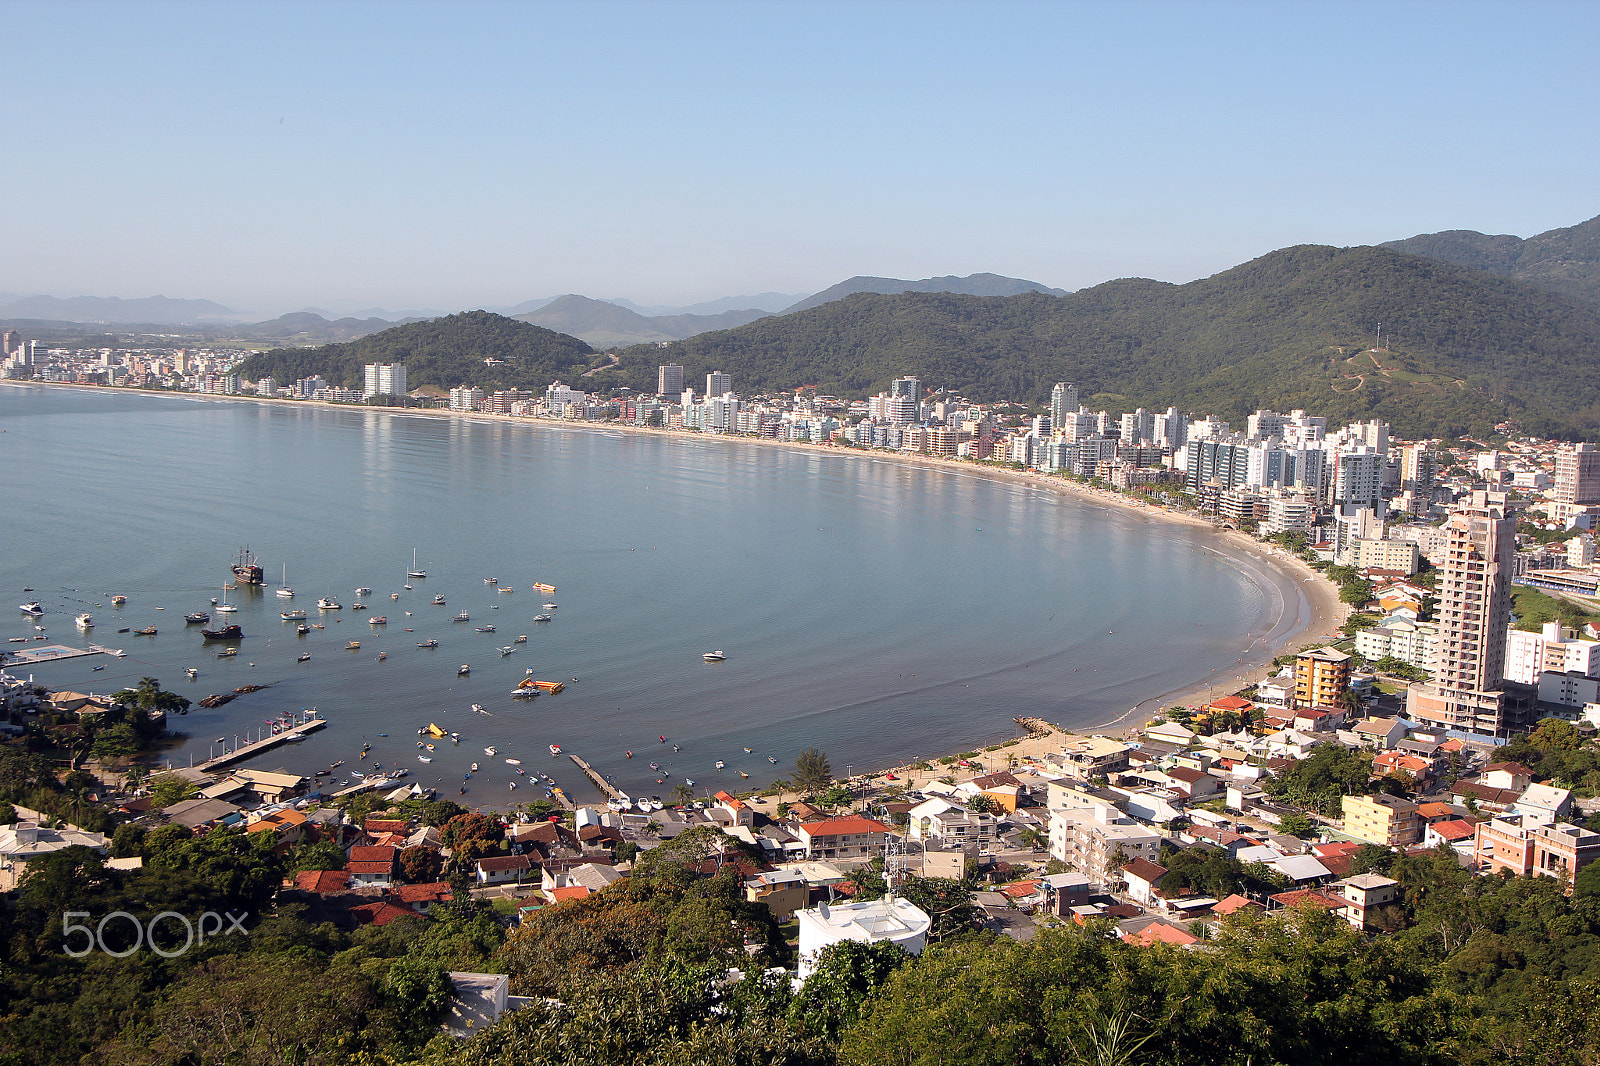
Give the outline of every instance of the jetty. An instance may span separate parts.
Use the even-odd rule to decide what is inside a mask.
[[[610,800],[618,800],[623,797],[623,793],[609,782],[583,759],[575,754],[568,754],[571,761],[578,766],[595,786]]]
[[[279,732],[265,737],[258,741],[240,747],[231,752],[199,764],[195,769],[204,772],[211,772],[232,764],[249,759],[326,726],[326,720],[316,717],[286,728]]]

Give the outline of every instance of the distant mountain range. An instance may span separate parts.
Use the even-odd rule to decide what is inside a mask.
[[[579,337],[590,343],[604,347],[678,340],[709,331],[736,327],[767,316],[769,312],[754,309],[732,310],[715,315],[682,314],[663,316],[645,316],[613,303],[576,295],[567,295],[558,298],[530,313],[519,314],[512,317]]]
[[[1590,302],[1600,303],[1600,215],[1576,226],[1551,230],[1526,239],[1510,235],[1488,235],[1466,229],[1420,235],[1382,245],[1389,248],[1437,259],[1526,282]]]
[[[160,296],[132,299],[81,296],[69,298],[36,295],[14,299],[0,306],[0,320],[29,319],[84,323],[127,324],[202,324],[240,321],[241,316],[230,308],[205,299],[177,299]]]
[[[1066,290],[1047,287],[1039,283],[987,273],[979,273],[963,277],[948,276],[914,281],[864,276],[856,276],[797,302],[784,310],[785,314],[806,310],[859,293],[897,294],[906,292],[963,294],[978,296],[1011,296],[1029,292],[1037,292],[1057,296],[1066,295]]]

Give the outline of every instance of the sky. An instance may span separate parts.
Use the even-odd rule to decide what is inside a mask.
[[[1600,4],[1427,2],[721,2],[119,2],[0,0],[0,293],[207,298],[265,316],[306,307],[458,310],[573,292],[668,306],[765,291],[809,294],[856,274],[911,278],[990,271],[1073,290],[1130,275],[1187,282],[1291,244],[1361,245],[1449,228],[1529,236],[1600,215]]]

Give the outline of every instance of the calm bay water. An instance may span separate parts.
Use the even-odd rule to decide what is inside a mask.
[[[34,632],[14,604],[38,597],[52,642],[82,646],[72,616],[89,609],[98,621],[90,640],[129,652],[32,668],[45,685],[111,692],[150,674],[193,700],[250,683],[272,687],[173,722],[190,737],[173,761],[203,760],[219,738],[254,730],[279,711],[318,707],[331,726],[251,764],[308,773],[373,742],[371,761],[408,766],[414,779],[454,795],[470,762],[483,763],[466,800],[499,805],[529,796],[507,791],[506,755],[553,774],[576,797],[594,794],[567,760],[551,762],[549,743],[583,756],[633,794],[665,794],[685,776],[712,788],[776,780],[805,746],[824,748],[841,774],[1013,737],[1016,714],[1087,727],[1211,675],[1230,677],[1309,616],[1295,582],[1250,558],[1218,553],[1212,534],[1103,508],[991,477],[806,449],[574,428],[88,390],[0,385],[0,590],[4,638]],[[235,659],[217,659],[181,617],[219,597],[238,547],[254,549],[269,586],[229,593],[246,636]],[[346,605],[304,638],[278,616],[291,605],[312,614],[324,594]],[[419,764],[415,730],[431,721],[465,738]],[[521,703],[508,694],[530,668],[536,678],[570,682],[565,692]],[[403,590],[414,547],[428,577]],[[371,587],[367,611],[350,611],[355,587]],[[546,598],[560,605],[549,624],[532,622]],[[285,565],[293,601],[272,594]],[[529,639],[506,658],[496,650],[522,633]],[[155,638],[115,632],[155,624]],[[725,663],[701,662],[713,648],[727,652]],[[533,591],[532,582],[556,584],[554,597]],[[670,772],[661,785],[648,760]]]

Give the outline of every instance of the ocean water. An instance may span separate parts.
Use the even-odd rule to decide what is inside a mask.
[[[581,755],[633,795],[664,795],[687,776],[699,791],[779,779],[804,747],[821,747],[841,774],[1015,737],[1014,716],[1035,715],[1073,727],[1092,727],[1210,676],[1226,681],[1310,617],[1296,582],[1249,557],[1218,550],[1216,536],[971,471],[930,469],[857,454],[576,427],[33,386],[0,385],[0,597],[0,637],[32,636],[32,623],[12,606],[38,597],[51,642],[85,645],[71,619],[88,609],[98,622],[88,640],[128,651],[19,670],[50,686],[109,692],[149,675],[194,700],[251,683],[270,688],[173,721],[189,737],[169,757],[196,762],[282,711],[317,707],[330,727],[249,764],[309,773],[373,743],[372,761],[401,766],[455,798],[470,762],[481,763],[464,802],[497,806],[530,796],[508,791],[508,756],[550,773],[578,798],[595,794],[567,759],[551,760],[548,744]],[[269,583],[228,593],[245,634],[236,658],[220,660],[182,616],[221,596],[238,548],[253,550]],[[327,594],[346,605],[303,638],[278,615]],[[419,763],[416,730],[431,722],[464,735]],[[568,688],[524,703],[508,695],[528,672]],[[355,587],[371,587],[366,611],[351,611]],[[532,622],[546,600],[560,604],[549,623]],[[427,576],[404,589],[414,554]],[[293,601],[272,594],[285,568]],[[116,632],[153,624],[155,638]],[[728,659],[708,665],[701,654],[720,648]]]

